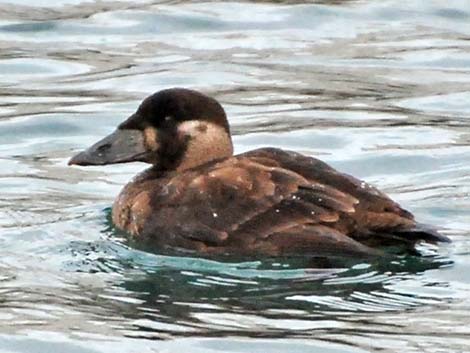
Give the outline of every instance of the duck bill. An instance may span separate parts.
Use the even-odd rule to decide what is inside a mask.
[[[145,146],[144,135],[142,131],[135,129],[117,129],[117,130],[93,145],[84,151],[79,153],[70,159],[68,163],[70,165],[88,166],[91,165],[103,165],[136,161],[145,161],[148,153]]]

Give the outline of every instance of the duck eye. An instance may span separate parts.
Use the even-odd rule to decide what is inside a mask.
[[[111,144],[110,143],[106,143],[106,144],[99,146],[97,149],[98,152],[103,152],[108,149],[111,148]]]

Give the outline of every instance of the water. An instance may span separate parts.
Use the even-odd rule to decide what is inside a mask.
[[[79,0],[42,1],[13,0],[0,3],[0,352],[248,352],[470,352],[470,254],[469,247],[470,177],[470,8],[467,1],[303,1],[267,2],[104,1],[95,3]],[[421,246],[422,257],[402,256],[393,261],[340,263],[335,269],[313,270],[305,259],[256,259],[226,262],[148,254],[126,247],[109,223],[109,208],[123,184],[146,166],[139,164],[87,168],[67,167],[66,162],[71,155],[101,138],[132,112],[144,96],[171,85],[199,89],[221,100],[229,115],[237,152],[267,145],[280,146],[316,156],[383,189],[423,221],[440,226],[454,243],[439,247]]]

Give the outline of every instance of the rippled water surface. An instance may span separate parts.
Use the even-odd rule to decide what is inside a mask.
[[[470,352],[470,219],[470,7],[468,1],[253,1],[249,2],[159,1],[44,1],[13,0],[0,2],[0,352],[249,352]],[[419,220],[439,226],[454,242],[444,246],[420,246],[421,256],[401,256],[394,260],[342,263],[332,269],[315,270],[303,259],[257,259],[223,262],[205,259],[147,254],[125,246],[109,224],[109,208],[123,184],[146,166],[139,164],[84,168],[66,166],[67,158],[109,132],[135,109],[142,98],[156,90],[174,86],[195,88],[218,98],[228,111],[237,152],[271,144],[320,157],[336,167],[374,183],[415,213]]]

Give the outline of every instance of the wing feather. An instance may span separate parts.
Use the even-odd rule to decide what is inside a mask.
[[[159,230],[165,234],[172,234],[175,244],[179,244],[178,237],[184,238],[180,243],[195,242],[194,248],[211,247],[214,252],[224,252],[228,249],[236,249],[243,253],[260,252],[267,254],[285,254],[289,250],[299,253],[342,252],[373,254],[373,250],[358,242],[358,233],[371,233],[385,227],[397,227],[414,224],[412,216],[379,191],[371,187],[364,188],[362,182],[347,175],[339,173],[321,161],[295,153],[274,149],[260,149],[233,157],[210,166],[173,176],[169,187],[165,188],[166,195],[154,195],[152,207],[155,211],[144,233],[155,232],[155,224],[159,224]]]

